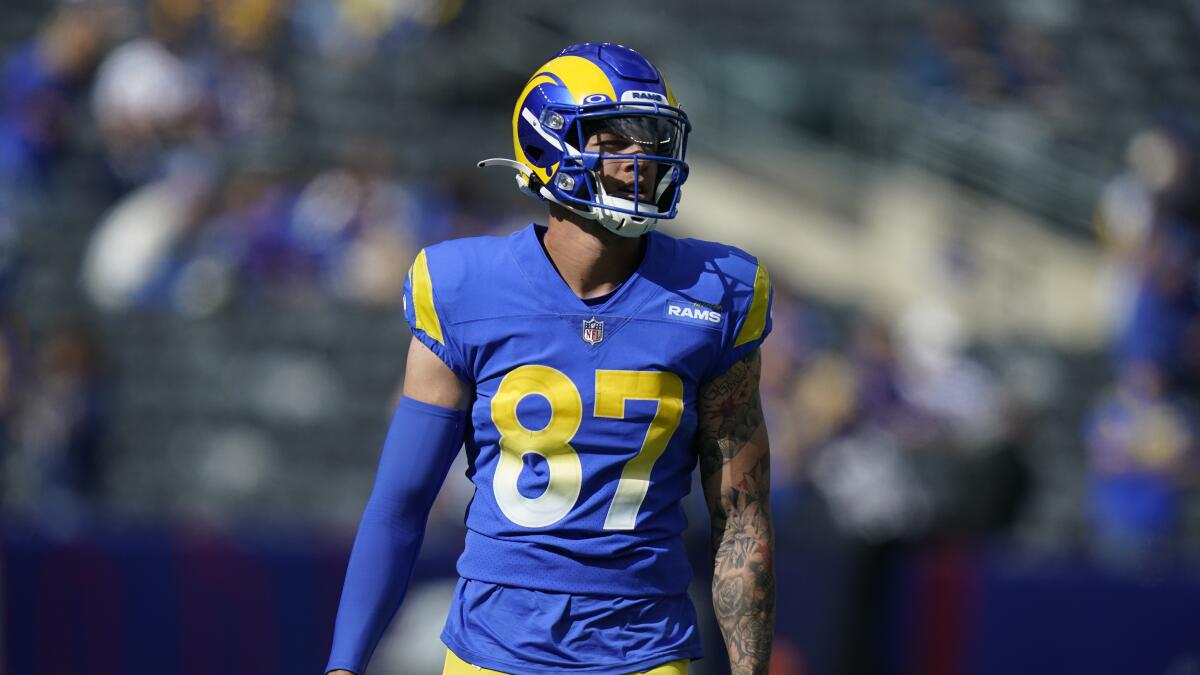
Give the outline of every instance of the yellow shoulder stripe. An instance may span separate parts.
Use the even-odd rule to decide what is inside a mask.
[[[734,348],[760,338],[766,326],[770,293],[770,281],[766,268],[759,262],[755,278],[752,303],[745,320],[735,339]]]
[[[441,344],[445,345],[439,318],[434,305],[432,283],[429,273],[425,250],[423,248],[417,256],[410,271],[410,280],[416,327]]]

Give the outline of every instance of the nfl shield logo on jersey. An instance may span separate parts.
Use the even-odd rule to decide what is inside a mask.
[[[593,318],[584,320],[582,324],[583,328],[582,334],[583,340],[590,345],[595,345],[604,339],[604,322]]]

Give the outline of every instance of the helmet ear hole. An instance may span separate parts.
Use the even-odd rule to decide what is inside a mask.
[[[526,145],[523,149],[528,158],[535,163],[540,161],[544,153],[543,149],[533,145]]]

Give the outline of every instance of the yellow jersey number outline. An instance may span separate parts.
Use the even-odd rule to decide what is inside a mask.
[[[500,509],[509,520],[524,527],[535,528],[548,526],[564,518],[577,503],[582,485],[582,468],[577,451],[570,445],[582,421],[583,406],[578,387],[561,371],[545,365],[523,365],[510,372],[503,378],[491,403],[492,420],[500,434],[500,457],[493,479],[493,491]],[[630,400],[654,400],[657,408],[638,453],[625,464],[604,524],[604,530],[629,530],[635,527],[637,515],[649,489],[651,471],[679,425],[683,411],[683,383],[676,374],[661,371],[596,370],[594,418],[625,418],[625,403]],[[549,472],[548,486],[540,496],[529,498],[518,492],[517,481],[523,466],[523,456],[529,453],[537,454],[547,461]],[[517,418],[517,405],[529,395],[541,395],[550,404],[550,419],[542,429],[532,430],[525,427]]]

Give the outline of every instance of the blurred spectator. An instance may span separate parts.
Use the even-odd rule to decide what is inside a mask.
[[[908,65],[911,81],[931,92],[960,96],[975,102],[984,103],[995,100],[1003,94],[1005,87],[1005,77],[984,28],[974,17],[956,7],[940,6],[927,16],[924,31],[915,41],[911,48]]]
[[[1125,168],[1105,184],[1094,217],[1094,226],[1098,236],[1112,256],[1118,272],[1121,297],[1121,309],[1118,313],[1118,321],[1127,321],[1130,303],[1142,272],[1142,257],[1157,221],[1174,216],[1174,204],[1182,200],[1170,195],[1186,189],[1189,159],[1186,145],[1181,137],[1162,127],[1151,127],[1139,131],[1128,140],[1125,153]]]
[[[250,53],[222,53],[207,61],[205,78],[211,101],[213,131],[220,139],[233,142],[242,140],[257,134],[280,132],[288,122],[290,97],[286,86],[261,59]]]
[[[1162,376],[1152,365],[1131,364],[1125,367],[1115,388],[1096,403],[1087,423],[1089,470],[1089,520],[1092,527],[1094,550],[1102,561],[1122,567],[1137,567],[1163,560],[1173,549],[1172,540],[1177,536],[1186,488],[1193,487],[1197,479],[1196,463],[1197,419],[1193,407],[1167,392]]]
[[[423,34],[434,28],[452,21],[462,10],[462,0],[311,0],[298,0],[294,18],[302,36],[315,44],[322,55],[343,66],[358,66],[375,57],[380,47],[387,42]]]
[[[1126,155],[1127,169],[1108,183],[1095,219],[1103,241],[1107,244],[1119,272],[1122,295],[1114,347],[1117,378],[1110,392],[1095,403],[1086,425],[1089,466],[1088,515],[1096,554],[1105,562],[1130,569],[1160,562],[1174,551],[1183,512],[1195,481],[1197,428],[1195,406],[1200,392],[1200,190],[1193,145],[1180,125],[1160,125],[1141,131],[1130,140]]]
[[[35,38],[9,55],[4,64],[1,85],[3,95],[0,104],[0,186],[10,199],[19,188],[41,190],[46,189],[57,162],[62,158],[71,134],[73,106],[85,92],[88,80],[107,43],[110,14],[102,8],[89,3],[69,4],[53,14]]]
[[[216,43],[224,49],[242,52],[255,52],[269,47],[276,36],[277,31],[290,3],[288,0],[215,0],[208,3],[210,21],[215,28],[214,35]]]
[[[17,422],[24,391],[28,388],[30,376],[29,357],[23,336],[23,327],[8,310],[0,311],[0,504],[9,503],[8,473],[13,461],[11,455],[17,431]]]
[[[1166,379],[1166,386],[1179,393],[1200,394],[1200,303],[1200,176],[1196,169],[1193,146],[1181,129],[1163,126],[1140,133],[1131,141],[1128,159],[1130,167],[1127,177],[1118,177],[1102,205],[1101,224],[1114,250],[1128,262],[1124,264],[1129,301],[1118,336],[1117,351],[1118,368],[1151,365]]]
[[[243,142],[255,136],[280,132],[288,121],[290,99],[285,85],[268,63],[280,23],[282,3],[271,0],[227,0],[204,4],[178,0],[157,0],[148,7],[150,34],[133,39],[114,50],[101,66],[93,96],[93,109],[111,170],[126,188],[159,178],[176,152],[195,152],[222,142]]]
[[[376,142],[360,139],[346,143],[337,160],[307,179],[291,140],[266,136],[245,144],[235,155],[227,177],[217,181],[210,161],[196,151],[175,153],[164,177],[130,193],[104,217],[92,238],[84,264],[83,282],[94,302],[106,308],[157,307],[199,317],[213,313],[238,293],[299,300],[322,293],[363,305],[394,305],[399,302],[405,273],[419,243],[489,232],[512,223],[504,213],[465,193],[454,194],[432,186],[419,189],[390,178],[388,158]]]
[[[1018,23],[1006,28],[1001,37],[1000,54],[1007,77],[1009,89],[1041,113],[1061,114],[1064,101],[1064,79],[1061,70],[1060,55],[1052,37],[1032,25]]]
[[[199,157],[186,157],[181,155],[162,179],[145,185],[126,195],[107,212],[96,226],[82,263],[82,285],[95,305],[107,310],[118,310],[149,301],[148,289],[162,273],[176,243],[196,221],[213,187],[213,170]]]
[[[907,63],[908,79],[922,94],[940,94],[939,102],[958,100],[977,106],[970,111],[982,123],[1011,117],[1007,132],[1014,135],[1019,127],[1035,138],[1048,129],[1037,129],[1047,124],[1069,128],[1072,123],[1072,99],[1059,46],[1070,20],[1057,15],[1058,10],[1044,11],[1032,10],[1032,5],[1047,6],[1060,3],[1029,3],[1024,7],[1009,6],[1011,16],[1006,23],[986,15],[983,7],[977,13],[949,5],[940,5],[926,13],[923,31],[915,37],[909,49]],[[1029,118],[1028,113],[1043,116],[1041,122]]]
[[[308,281],[312,270],[310,261],[294,253],[287,239],[288,224],[299,192],[293,172],[297,170],[295,156],[279,145],[283,140],[264,140],[243,148],[236,167],[218,192],[214,211],[174,250],[170,268],[158,280],[173,303],[178,297],[173,293],[184,288],[177,283],[187,280],[192,265],[212,261],[228,271],[238,283],[230,289],[238,288],[252,296],[276,289],[283,296],[310,293]]]
[[[356,139],[344,145],[337,163],[315,177],[303,188],[296,205],[289,229],[292,246],[302,254],[316,261],[320,285],[337,298],[370,305],[394,305],[399,302],[407,268],[415,254],[411,230],[420,201],[410,189],[389,177],[389,160],[380,143],[371,139]]]
[[[195,46],[204,44],[206,40],[203,18],[206,4],[198,0],[147,0],[145,11],[147,32],[165,46],[175,51],[189,51]]]
[[[772,490],[773,508],[780,513],[787,513],[798,504],[804,490],[805,464],[809,459],[809,450],[826,439],[838,422],[829,418],[840,415],[836,408],[845,401],[837,395],[845,390],[822,391],[815,399],[813,382],[821,378],[810,375],[825,354],[830,338],[818,312],[785,291],[776,288],[773,303],[774,332],[771,340],[764,343],[762,350],[763,366],[760,387],[765,416],[773,451]]]
[[[160,176],[167,153],[178,143],[186,142],[199,121],[203,93],[195,75],[184,62],[153,38],[139,38],[124,44],[112,51],[100,67],[92,99],[93,112],[100,132],[110,169],[128,187]]]
[[[101,449],[109,414],[109,399],[106,380],[97,345],[85,329],[73,326],[58,329],[46,338],[38,354],[32,382],[21,409],[15,436],[17,454],[9,476],[11,490],[18,493],[17,500],[34,516],[52,529],[71,529],[94,508],[101,491],[103,476]]]
[[[900,375],[896,347],[891,333],[885,324],[869,316],[859,317],[855,326],[851,345],[857,392],[856,413],[858,418],[864,420],[876,420],[885,425],[896,427],[901,426],[907,413],[907,407],[900,391]]]
[[[1161,129],[1149,128],[1140,131],[1131,137],[1126,148],[1124,169],[1110,180],[1103,190],[1096,212],[1094,226],[1101,240],[1122,265],[1133,268],[1153,225],[1158,194],[1180,179],[1178,175],[1182,167],[1182,149],[1174,139]]]
[[[1156,368],[1175,386],[1186,387],[1194,391],[1200,377],[1200,289],[1197,285],[1196,271],[1200,261],[1200,228],[1191,223],[1173,219],[1160,222],[1150,236],[1143,253],[1143,266],[1134,292],[1131,310],[1119,338],[1117,354],[1119,365],[1148,364]]]
[[[287,80],[282,76],[287,67],[279,63],[281,35],[284,15],[291,3],[286,0],[221,0],[208,4],[208,21],[214,33],[212,42],[190,59],[202,76],[210,109],[212,132],[219,141],[240,142],[258,135],[282,133],[291,118],[291,94]]]
[[[911,408],[925,416],[924,428],[947,434],[951,440],[977,447],[996,438],[1000,430],[1000,410],[998,392],[994,376],[966,352],[967,343],[962,322],[952,310],[940,304],[930,303],[914,306],[902,316],[897,331],[901,343],[898,378],[899,393]]]

